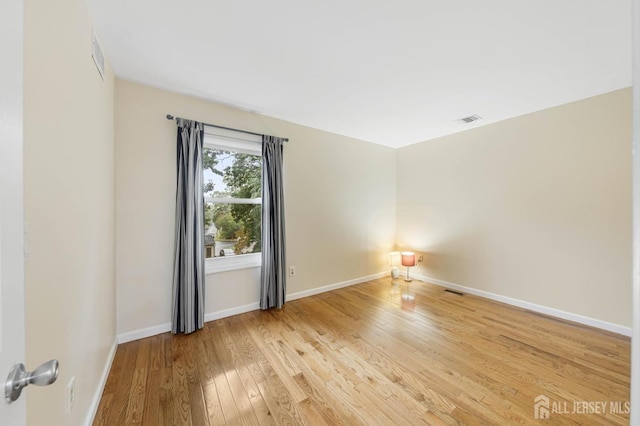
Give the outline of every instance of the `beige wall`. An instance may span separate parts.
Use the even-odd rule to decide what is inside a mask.
[[[425,253],[425,263],[414,272],[425,276],[625,326],[631,325],[631,89],[626,89],[403,148],[397,151],[397,242],[400,247],[410,247]]]
[[[26,317],[26,365],[32,369],[47,359],[56,358],[60,361],[60,372],[57,382],[46,388],[31,386],[26,390],[28,425],[83,425],[115,339],[114,193],[113,76],[111,69],[107,70],[105,82],[100,77],[91,58],[92,24],[83,0],[48,1],[44,0],[25,0],[25,77],[24,146],[25,220],[29,235],[26,243],[29,251],[25,267]],[[66,386],[72,376],[76,379],[76,401],[71,413],[65,414]]]
[[[395,224],[395,154],[392,149],[285,122],[198,99],[124,81],[116,80],[116,213],[118,334],[165,325],[170,321],[173,256],[175,188],[175,123],[165,119],[166,113],[246,130],[286,137],[291,140],[285,147],[285,180],[288,264],[296,266],[297,276],[288,280],[287,292],[291,294],[386,271],[386,254],[394,244]],[[209,275],[206,279],[206,313],[212,313],[256,303],[259,297],[259,270],[255,268]]]
[[[290,138],[285,153],[285,169],[288,263],[296,266],[298,275],[287,282],[290,294],[386,271],[386,254],[394,244],[426,252],[426,263],[415,272],[431,277],[623,325],[630,325],[631,220],[630,215],[630,90],[624,90],[412,146],[397,151],[197,99],[114,79],[110,68],[104,82],[99,77],[90,56],[91,22],[83,0],[25,1],[25,208],[29,253],[25,268],[27,347],[27,363],[31,368],[54,356],[62,362],[59,380],[50,387],[28,389],[28,424],[73,425],[84,422],[116,333],[116,307],[119,334],[169,323],[170,316],[175,184],[175,124],[164,119],[167,113]],[[258,268],[208,275],[206,311],[212,313],[258,302]],[[71,414],[65,414],[66,383],[76,376],[76,404]]]

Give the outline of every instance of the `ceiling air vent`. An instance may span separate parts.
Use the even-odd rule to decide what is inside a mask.
[[[474,114],[469,116],[461,118],[460,121],[464,123],[472,123],[472,122],[480,120],[482,117],[476,114]]]

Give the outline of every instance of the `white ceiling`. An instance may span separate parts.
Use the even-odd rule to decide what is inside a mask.
[[[87,0],[102,45],[118,77],[223,103],[284,120],[393,147],[400,147],[626,87],[631,85],[631,0],[398,0],[394,1],[372,0]],[[484,119],[468,125],[457,120],[475,113]]]

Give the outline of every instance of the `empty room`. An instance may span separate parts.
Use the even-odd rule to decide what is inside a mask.
[[[8,0],[0,22],[3,44],[0,179],[0,361],[6,378],[0,425],[210,425],[617,424],[640,424],[638,338],[640,326],[640,142],[637,47],[639,0],[476,1],[240,1]]]

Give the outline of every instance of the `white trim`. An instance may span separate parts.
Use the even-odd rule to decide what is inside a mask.
[[[632,216],[633,229],[632,234],[633,247],[632,316],[633,331],[631,353],[631,370],[630,391],[631,409],[630,424],[635,425],[640,424],[640,117],[640,53],[640,0],[633,0],[632,7],[632,53],[633,100],[632,121],[633,128],[632,135]]]
[[[208,322],[240,314],[257,310],[259,309],[259,302],[254,302],[252,303],[236,307],[226,309],[205,314],[204,321]]]
[[[110,371],[116,352],[118,344],[118,340],[116,337],[111,347],[105,363],[98,387],[94,393],[85,421],[85,426],[89,426],[93,424],[99,405]]]
[[[171,331],[171,323],[167,323],[158,325],[128,332],[120,334],[117,337],[118,344],[121,344],[149,337]]]
[[[168,323],[163,324],[120,334],[119,333],[117,340],[119,344],[125,343],[153,336],[171,331],[171,324]],[[204,321],[207,322],[240,314],[260,309],[259,308],[259,302],[252,303],[236,307],[226,309],[205,314]]]
[[[262,136],[256,134],[248,133],[244,131],[221,128],[206,124],[204,124],[204,138],[203,143],[206,148],[211,148],[226,151],[235,151],[252,155],[261,156],[262,152]]]
[[[250,254],[238,255],[209,258],[205,260],[205,275],[228,271],[251,268],[256,268],[261,266],[261,253],[254,253]]]
[[[286,301],[290,301],[314,295],[330,291],[349,286],[357,284],[384,277],[384,276],[389,275],[389,272],[383,272],[371,275],[350,280],[328,285],[294,293],[286,295]]]
[[[412,277],[423,281],[466,293],[471,294],[525,309],[574,322],[608,331],[627,336],[631,336],[633,330],[629,327],[577,314],[564,311],[558,309],[536,304],[518,299],[505,296],[453,283],[416,274],[413,274]]]
[[[262,205],[262,198],[244,198],[222,197],[204,197],[205,204],[213,204],[217,203],[228,204],[241,204]]]
[[[307,290],[286,295],[286,300],[290,301],[314,295],[357,284],[380,278],[390,274],[386,272],[371,275]],[[116,341],[120,344],[153,336],[159,334],[171,331],[171,323],[163,324],[119,334]],[[260,309],[259,308],[259,300],[245,305],[230,308],[205,314],[204,322],[208,322]]]

